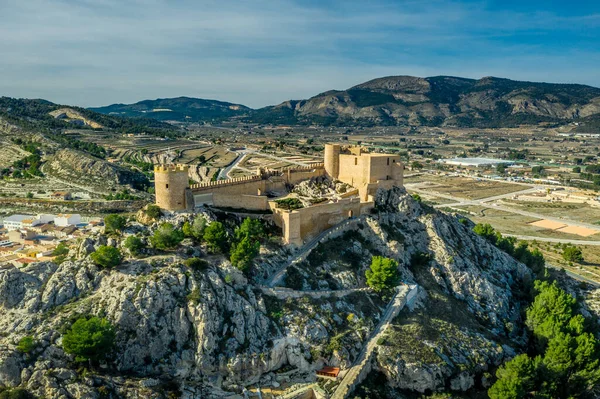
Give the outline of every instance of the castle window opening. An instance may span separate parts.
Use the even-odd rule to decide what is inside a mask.
[[[348,213],[348,218],[352,218],[353,216],[353,212],[351,209]]]
[[[169,187],[169,185],[167,183],[166,186],[167,190]]]
[[[355,158],[355,165],[357,165],[358,159],[359,158]]]
[[[388,167],[390,163],[390,159],[388,158],[387,158],[387,163]]]

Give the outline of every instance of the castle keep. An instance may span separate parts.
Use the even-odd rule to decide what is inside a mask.
[[[366,213],[374,206],[374,196],[377,190],[403,185],[403,166],[398,155],[365,152],[361,147],[345,148],[337,144],[326,144],[325,149],[324,163],[318,163],[303,167],[288,168],[281,171],[259,170],[255,176],[251,176],[189,185],[187,165],[165,165],[155,166],[155,182],[156,204],[162,208],[171,211],[190,210],[203,205],[232,209],[272,212],[274,221],[282,230],[285,243],[296,245],[301,245],[307,240],[346,219]],[[332,198],[322,198],[316,203],[306,203],[304,207],[291,210],[282,208],[279,200],[295,198],[289,189],[302,182],[315,178],[325,178],[347,184],[350,188]]]

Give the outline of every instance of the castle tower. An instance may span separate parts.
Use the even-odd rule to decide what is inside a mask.
[[[328,177],[337,179],[339,175],[339,159],[341,151],[341,146],[338,144],[326,144],[325,147],[324,162],[325,170]]]
[[[187,208],[186,197],[186,192],[189,187],[188,169],[188,165],[157,165],[154,167],[156,204],[162,209],[171,211],[184,210]]]

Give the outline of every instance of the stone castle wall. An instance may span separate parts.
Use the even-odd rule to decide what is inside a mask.
[[[358,147],[351,148],[342,154],[342,147],[337,144],[326,144],[325,149],[324,163],[300,167],[293,167],[278,171],[260,170],[258,175],[253,176],[195,184],[188,187],[187,165],[155,167],[157,204],[162,208],[170,210],[180,210],[190,206],[209,205],[217,207],[266,211],[272,209],[274,222],[282,228],[285,243],[300,245],[343,221],[369,212],[373,205],[373,197],[378,188],[388,189],[394,186],[403,186],[403,167],[398,155],[365,153]],[[293,184],[324,175],[337,179],[354,187],[345,197],[334,202],[320,204],[292,211],[279,210],[273,201],[268,202],[267,192],[283,192],[287,184]]]
[[[300,245],[309,240],[315,237],[321,232],[330,228],[350,218],[357,217],[371,209],[373,204],[368,202],[361,202],[360,198],[350,198],[342,199],[332,203],[320,204],[292,211],[288,211],[277,208],[272,203],[271,205],[274,215],[273,219],[275,223],[283,229],[284,240],[287,244]]]
[[[283,191],[286,184],[295,184],[313,177],[324,175],[323,163],[302,167],[296,167],[285,169],[281,172],[266,172],[260,175],[196,184],[190,186],[196,205],[209,205],[217,207],[223,207],[254,210],[269,210],[268,201],[266,193],[270,191]]]
[[[234,195],[215,192],[213,195],[212,201],[214,206],[225,208],[256,210],[261,210],[265,211],[269,210],[268,197],[264,196],[241,194],[243,195]]]

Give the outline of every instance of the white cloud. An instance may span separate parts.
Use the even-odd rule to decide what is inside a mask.
[[[238,102],[257,107],[293,98],[304,98],[332,88],[342,89],[372,78],[391,74],[480,76],[491,75],[532,80],[578,81],[582,83],[600,84],[596,69],[599,53],[576,43],[555,49],[534,43],[520,43],[516,36],[524,32],[566,29],[581,25],[596,30],[600,24],[599,16],[567,17],[546,13],[528,15],[506,12],[493,16],[484,4],[440,1],[384,2],[375,3],[336,1],[325,6],[287,0],[220,1],[166,0],[26,0],[11,2],[0,0],[0,95],[47,98],[52,101],[89,106],[120,102],[132,102],[147,98],[187,95]]]

